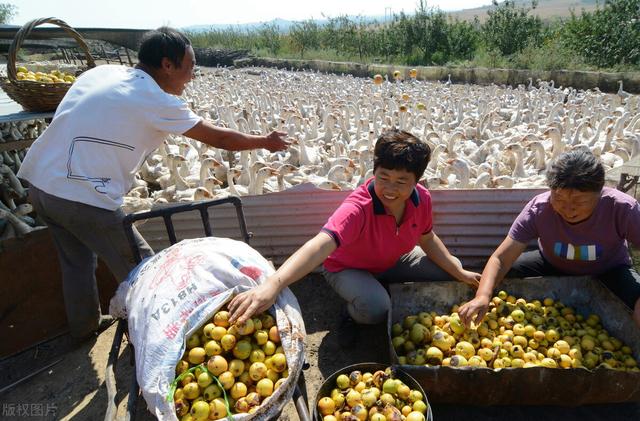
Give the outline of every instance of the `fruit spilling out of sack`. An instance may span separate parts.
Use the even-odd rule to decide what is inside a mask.
[[[228,414],[243,413],[253,413],[279,388],[288,376],[288,369],[285,354],[280,342],[280,336],[274,319],[269,313],[263,313],[250,319],[243,324],[229,324],[229,311],[220,310],[195,333],[187,339],[185,353],[176,365],[176,377],[172,385],[172,395],[178,419],[193,421],[225,418]]]

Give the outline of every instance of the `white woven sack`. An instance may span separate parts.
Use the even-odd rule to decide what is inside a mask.
[[[167,399],[171,382],[175,376],[175,365],[184,352],[186,339],[203,325],[217,311],[236,294],[265,281],[274,271],[268,261],[246,243],[224,238],[207,237],[193,240],[185,240],[170,247],[141,263],[120,286],[110,305],[110,311],[113,316],[123,318],[128,317],[129,337],[135,347],[136,375],[149,409],[161,420],[177,420],[172,402]],[[252,415],[245,414],[233,415],[236,420],[274,418],[292,395],[304,361],[304,347],[305,329],[298,302],[289,289],[284,289],[270,311],[276,320],[289,369],[289,376],[283,385]]]

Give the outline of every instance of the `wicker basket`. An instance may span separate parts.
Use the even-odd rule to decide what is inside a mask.
[[[86,70],[95,66],[95,62],[89,51],[88,47],[82,36],[62,20],[55,18],[39,18],[26,23],[16,34],[9,49],[7,67],[7,77],[0,78],[0,85],[9,97],[21,105],[27,111],[35,111],[42,112],[55,111],[71,84],[61,83],[43,83],[34,81],[17,79],[16,61],[17,53],[25,39],[36,26],[48,23],[59,26],[75,39],[85,54],[87,66]]]

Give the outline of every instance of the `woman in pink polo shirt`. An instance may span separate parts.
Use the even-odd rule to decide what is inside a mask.
[[[429,146],[406,131],[391,130],[384,133],[376,142],[374,153],[374,176],[351,193],[329,219],[321,231],[298,250],[264,283],[234,298],[230,304],[231,320],[242,322],[254,314],[270,307],[281,290],[306,275],[322,263],[322,271],[327,281],[341,297],[347,301],[347,309],[341,323],[341,343],[346,346],[353,344],[355,337],[354,323],[373,324],[383,322],[390,307],[390,299],[384,285],[394,281],[423,280],[459,280],[477,288],[480,274],[465,270],[458,259],[451,255],[433,230],[431,197],[427,189],[417,183],[427,167],[431,152]]]

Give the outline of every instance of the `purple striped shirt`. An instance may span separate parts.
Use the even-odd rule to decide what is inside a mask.
[[[605,187],[593,213],[588,219],[576,224],[570,224],[563,220],[561,216],[554,211],[550,203],[550,192],[539,194],[527,204],[513,223],[508,235],[514,240],[524,243],[536,240],[543,255],[554,267],[568,274],[583,275],[596,275],[621,265],[631,265],[627,242],[640,247],[640,206],[633,197],[614,189]]]

